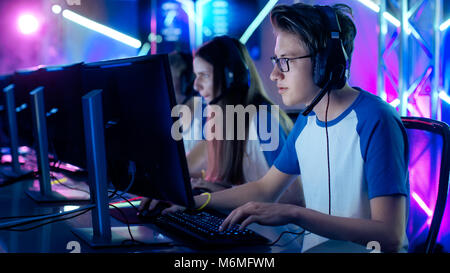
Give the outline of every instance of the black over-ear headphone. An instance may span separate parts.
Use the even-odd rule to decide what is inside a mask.
[[[211,42],[219,42],[224,48],[224,53],[228,51],[228,55],[224,54],[224,80],[224,84],[225,90],[222,90],[220,94],[208,104],[215,104],[223,98],[229,91],[234,89],[249,88],[250,84],[250,75],[249,70],[245,61],[235,41],[231,38],[227,36],[219,36],[214,38]]]
[[[333,89],[341,89],[346,83],[349,71],[349,64],[348,57],[344,48],[341,37],[341,29],[337,15],[331,6],[322,6],[316,5],[315,7],[325,21],[327,26],[327,41],[326,48],[320,50],[315,55],[313,59],[313,77],[314,83],[322,89],[309,106],[301,113],[305,116],[309,114],[326,93]]]

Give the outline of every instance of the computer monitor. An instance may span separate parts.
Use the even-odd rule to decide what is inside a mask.
[[[84,150],[84,140],[81,99],[83,95],[82,80],[82,62],[65,66],[45,67],[40,69],[37,73],[39,77],[38,83],[44,87],[44,100],[46,116],[48,141],[48,150],[58,164],[67,163],[81,168],[85,167],[86,158]]]
[[[168,58],[165,54],[123,59],[86,64],[83,70],[83,87],[85,92],[97,89],[103,90],[102,94],[105,143],[108,176],[114,186],[119,190],[138,195],[168,201],[187,207],[193,207],[194,203],[191,190],[189,174],[182,140],[174,140],[171,134],[172,127],[177,118],[171,116],[172,108],[176,105]]]
[[[39,68],[31,68],[31,69],[16,71],[12,77],[12,84],[14,84],[14,98],[16,109],[18,140],[19,146],[35,147],[35,140],[34,136],[33,127],[31,105],[30,92],[40,86],[39,79]]]

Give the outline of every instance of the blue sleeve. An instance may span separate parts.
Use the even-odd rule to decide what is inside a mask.
[[[368,194],[369,199],[380,196],[394,195],[398,194],[407,196],[409,195],[408,178],[408,140],[406,131],[397,113],[390,109],[379,113],[366,113],[374,115],[378,114],[379,118],[369,124],[361,126],[360,131],[361,148],[364,164],[365,181],[367,182]]]
[[[294,127],[288,136],[282,149],[280,153],[274,163],[275,167],[282,172],[293,175],[300,175],[300,168],[296,150],[295,147],[295,142],[305,126],[307,121],[307,117],[299,116],[296,121]]]

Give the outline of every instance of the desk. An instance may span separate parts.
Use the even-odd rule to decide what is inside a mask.
[[[129,246],[95,249],[90,247],[84,242],[71,232],[73,228],[91,227],[92,220],[90,211],[74,218],[49,224],[33,229],[26,231],[14,231],[0,230],[0,252],[7,253],[69,253],[72,249],[68,243],[74,241],[79,243],[81,252],[85,253],[98,252],[117,252],[121,253],[140,252],[150,252],[181,253],[196,252],[200,251],[190,248],[177,240],[174,246]],[[36,182],[32,180],[28,180],[15,183],[15,184],[0,188],[0,217],[19,216],[28,216],[55,213],[71,210],[77,207],[89,204],[89,202],[63,203],[37,203],[27,196],[25,191]],[[243,247],[228,249],[227,252],[245,253],[246,252],[259,253],[263,252],[282,253],[297,253],[301,251],[301,238],[297,238],[293,239],[296,235],[285,234],[277,244],[268,248],[262,249],[259,247]],[[299,228],[294,226],[272,227],[267,227],[253,224],[249,227],[262,234],[272,241],[278,238],[281,232],[285,230],[295,231]],[[111,226],[115,227],[127,225],[111,216]],[[155,227],[151,224],[144,224],[151,229]],[[43,222],[39,222],[26,227],[31,226]],[[18,229],[25,228],[25,226],[16,228]],[[221,252],[218,249],[213,252]],[[10,221],[2,219],[1,221]]]
[[[146,246],[127,246],[104,248],[92,248],[72,232],[73,228],[92,227],[91,211],[68,220],[56,222],[26,231],[14,231],[0,230],[0,253],[70,253],[73,249],[72,244],[78,245],[81,253],[134,253],[138,252],[149,253],[191,253],[202,252],[202,250],[191,248],[180,241],[174,241],[174,245]],[[89,204],[89,202],[64,203],[66,204],[37,203],[27,196],[24,192],[37,181],[29,180],[20,182],[0,188],[0,217],[17,216],[29,216],[62,212]],[[208,253],[301,253],[302,236],[298,236],[285,233],[276,245],[268,247],[259,247],[253,246],[230,248],[223,250],[207,250]],[[312,252],[354,252],[367,252],[364,247],[346,242],[333,241],[324,245],[323,249],[319,246],[313,249]],[[276,240],[283,231],[300,231],[296,225],[288,225],[276,227],[263,226],[252,223],[249,227],[272,241]],[[126,225],[111,216],[111,227],[125,227]],[[156,227],[151,224],[144,225],[156,231]]]

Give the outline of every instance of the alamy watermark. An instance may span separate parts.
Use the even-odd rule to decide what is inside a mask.
[[[81,5],[81,0],[66,0],[67,5],[71,6],[76,5],[78,6]]]
[[[193,111],[186,105],[177,105],[172,109],[171,116],[180,118],[172,125],[171,134],[173,139],[178,140],[200,140],[204,139],[209,140],[259,140],[262,151],[273,151],[277,149],[279,145],[280,130],[279,109],[279,105],[259,105],[258,107],[254,105],[249,105],[245,107],[242,105],[227,105],[225,108],[225,114],[221,107],[217,105],[209,105],[202,110],[200,97],[194,97],[194,104]],[[248,136],[246,139],[246,121],[250,121]],[[201,126],[192,126],[193,122],[189,122],[193,119]],[[203,117],[208,118],[203,125]],[[253,122],[254,128],[251,123],[258,119],[257,123]],[[245,119],[247,115],[250,119]]]

